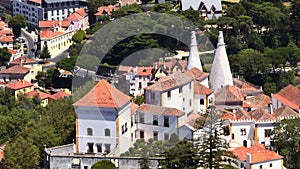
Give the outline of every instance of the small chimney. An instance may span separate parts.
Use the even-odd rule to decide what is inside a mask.
[[[251,163],[251,154],[250,153],[246,153],[246,161],[247,163]]]
[[[270,110],[270,114],[273,114],[273,107],[271,102],[269,105]]]

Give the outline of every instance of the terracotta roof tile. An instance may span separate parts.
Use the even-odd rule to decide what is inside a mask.
[[[181,116],[185,114],[185,113],[175,108],[163,107],[155,105],[143,104],[135,110],[137,111],[135,112],[150,113],[157,114],[161,114],[175,116]]]
[[[69,94],[63,91],[60,91],[52,95],[52,98],[56,99],[65,98],[71,96],[71,94]]]
[[[237,103],[242,105],[242,104],[244,100],[245,95],[238,87],[234,86],[226,85],[225,87],[218,89],[215,92],[215,104],[219,105],[223,104],[228,105],[232,105],[233,103]]]
[[[133,102],[131,102],[131,108],[130,106],[131,111],[131,115],[135,113],[136,110],[139,106]]]
[[[272,102],[270,97],[262,93],[258,95],[247,99],[246,98],[246,102],[252,106],[250,107],[257,108],[266,108],[270,106],[268,105],[272,103]]]
[[[45,20],[43,21],[39,21],[39,27],[42,28],[51,28],[57,26],[61,24],[62,27],[67,27],[69,26],[71,22],[69,21],[55,21],[49,20]]]
[[[27,74],[30,70],[30,68],[28,68],[18,65],[10,67],[8,69],[4,69],[0,71],[0,74]]]
[[[120,108],[129,102],[130,102],[130,98],[126,95],[117,89],[106,81],[102,79],[82,98],[73,105],[78,106],[83,106],[100,107],[119,108]]]
[[[60,35],[64,34],[64,32],[56,31],[55,32],[51,30],[50,29],[50,28],[42,32],[40,36],[41,36],[42,39],[49,39],[54,38]]]
[[[257,109],[250,112],[252,118],[257,122],[273,121],[276,120],[275,116],[270,114],[271,113],[264,109]]]
[[[15,59],[9,63],[14,65],[19,64],[21,63],[21,59],[23,63],[36,63],[38,62],[34,60],[26,57],[24,56],[22,57],[18,57],[20,58]]]
[[[136,75],[137,76],[151,76],[152,75],[152,71],[153,67],[138,67],[138,69]]]
[[[33,86],[33,84],[24,80],[20,80],[15,82],[14,82],[7,85],[8,88],[15,90],[17,90]]]
[[[0,38],[0,42],[13,42],[13,36],[3,36],[1,37]]]
[[[68,16],[65,20],[70,21],[76,21],[80,20],[85,17],[87,16],[87,14],[83,8],[80,8]]]
[[[41,4],[42,0],[28,0],[39,4]]]
[[[27,95],[30,97],[35,97],[33,96],[38,95],[41,100],[48,99],[49,98],[54,100],[54,98],[49,94],[39,91],[30,91],[32,92],[28,92]]]
[[[8,51],[12,54],[17,54],[17,51],[13,50],[9,48],[8,47]]]
[[[133,67],[131,66],[126,66],[120,65],[118,69],[119,74],[122,73],[127,73],[133,71]]]
[[[194,82],[194,94],[209,95],[213,93],[213,91],[205,86],[201,84],[198,82]]]
[[[234,85],[235,85],[240,88],[243,92],[244,93],[248,95],[256,95],[262,93],[263,93],[263,92],[260,87],[254,85],[246,81],[235,78],[233,80]]]
[[[288,86],[284,88],[277,93],[272,96],[281,102],[285,105],[289,106],[290,107],[295,110],[299,110],[300,108],[300,90],[296,87],[292,85],[288,85]]]
[[[206,118],[203,116],[197,113],[193,113],[189,115],[186,120],[186,123],[191,126],[195,128],[196,129],[198,128],[197,123],[197,121],[201,120],[205,120]]]
[[[252,120],[251,114],[243,109],[244,108],[240,108],[236,110],[235,113],[231,112],[226,112],[223,114],[222,115],[222,119],[224,120],[228,120],[239,121]]]
[[[175,72],[175,73],[169,76],[163,77],[161,78],[156,82],[152,85],[145,88],[147,90],[164,91],[169,90],[173,88],[179,87],[193,81],[194,80],[190,77],[186,76],[182,73],[178,72]]]
[[[4,144],[0,146],[0,160],[1,162],[4,157],[4,150],[6,146],[6,144]]]
[[[273,115],[278,119],[286,118],[290,118],[299,117],[300,115],[300,114],[295,111],[287,106],[283,106],[273,111]]]
[[[199,81],[203,80],[209,76],[209,73],[204,72],[195,67],[190,70],[185,72],[185,76],[186,75],[193,78],[198,81]]]
[[[114,5],[111,5],[107,6],[102,6],[98,7],[98,12],[93,15],[100,16],[105,14],[110,15],[111,15],[113,11],[118,10],[118,7]]]
[[[238,159],[242,161],[246,161],[246,155],[247,153],[251,155],[251,160],[250,162],[251,164],[256,163],[263,162],[280,159],[283,159],[283,157],[276,153],[272,151],[267,149],[262,145],[255,142],[250,148],[242,147],[244,146],[237,148],[233,149],[232,151],[235,156],[237,156]]]

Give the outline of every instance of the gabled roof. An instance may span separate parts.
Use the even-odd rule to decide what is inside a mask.
[[[213,91],[205,86],[196,81],[195,83],[194,81],[194,94],[209,95],[213,93]]]
[[[87,14],[84,9],[85,8],[80,8],[74,12],[65,19],[65,20],[70,21],[78,21],[87,16]]]
[[[125,73],[132,72],[133,71],[133,67],[131,66],[126,66],[120,65],[118,68],[119,75],[121,73]]]
[[[231,105],[231,103],[242,102],[244,101],[244,97],[246,96],[238,87],[234,86],[226,85],[226,86],[215,91],[215,104],[220,104]]]
[[[0,38],[0,42],[13,42],[13,36],[3,36],[1,37]]]
[[[176,116],[178,117],[184,115],[185,113],[175,108],[163,107],[155,105],[146,104],[142,104],[141,106],[136,109],[136,112],[147,113],[159,114],[166,115]]]
[[[250,95],[256,95],[262,93],[263,93],[263,92],[260,87],[254,85],[244,80],[239,79],[237,78],[233,78],[233,84],[240,88],[245,94]]]
[[[115,5],[110,5],[108,6],[102,6],[98,7],[98,12],[93,15],[99,16],[103,15],[107,14],[105,15],[111,15],[112,13],[112,11],[114,11],[118,9],[119,8]]]
[[[249,148],[243,147],[236,148],[232,150],[233,154],[240,160],[242,161],[246,161],[246,155],[247,153],[251,155],[251,159],[250,164],[262,162],[267,162],[267,161],[283,159],[283,156],[281,156],[273,151],[266,149],[265,146],[256,142]]]
[[[35,60],[28,58],[24,56],[22,57],[17,58],[10,62],[10,64],[17,65],[15,64],[20,64],[22,60],[22,63],[37,63]]]
[[[299,113],[298,113],[292,109],[286,106],[283,106],[273,111],[273,115],[278,119],[286,118],[290,118],[299,117],[300,115]]]
[[[7,88],[9,88],[13,90],[17,90],[33,86],[33,84],[27,81],[23,80],[19,80],[19,81],[14,82],[7,85]]]
[[[69,94],[63,91],[60,91],[52,95],[52,98],[56,99],[65,98],[71,96],[71,94]]]
[[[130,98],[126,95],[117,89],[106,81],[102,79],[83,97],[74,104],[76,106],[82,106],[99,107],[118,108],[120,108],[129,102],[130,102]]]
[[[49,94],[39,91],[33,91],[35,90],[32,91],[27,93],[28,96],[31,97],[35,97],[33,96],[38,95],[41,100],[48,99],[50,98],[51,99],[55,100],[55,98],[54,98]]]
[[[8,47],[8,51],[13,55],[13,54],[17,54],[17,51],[13,50],[9,48]]]
[[[299,110],[300,108],[300,89],[292,85],[288,85],[277,93],[272,96],[281,102],[285,105],[290,107],[295,110]]]
[[[28,68],[18,65],[10,67],[8,69],[4,69],[0,71],[0,74],[24,74],[24,75],[28,73],[30,70],[30,68]]]
[[[52,31],[50,28],[45,30],[40,34],[42,40],[43,39],[49,39],[54,38],[63,34],[64,34],[64,32],[56,31]]]
[[[244,108],[240,108],[236,110],[235,113],[231,112],[226,112],[223,114],[222,115],[222,119],[225,120],[241,121],[253,120],[252,119],[251,114],[243,109]]]
[[[270,114],[271,113],[264,109],[257,109],[250,112],[250,113],[252,117],[256,122],[260,122],[271,121],[276,120],[275,116]]]
[[[185,75],[193,78],[198,81],[202,81],[203,80],[209,76],[209,73],[204,72],[195,67],[193,67],[193,68],[189,70],[184,73]]]
[[[152,85],[145,88],[147,90],[163,91],[170,90],[170,89],[179,87],[184,85],[194,80],[190,77],[186,76],[182,73],[178,72],[175,72],[175,73],[169,76],[163,77],[161,78],[156,82]]]
[[[137,76],[151,76],[152,75],[152,71],[153,67],[138,67],[138,69],[136,75]]]
[[[199,129],[198,128],[197,122],[200,120],[206,121],[204,120],[207,119],[203,116],[197,113],[194,113],[190,114],[187,118],[185,123],[186,123],[191,126],[195,128],[195,129]]]
[[[270,106],[268,105],[272,103],[272,102],[270,97],[262,93],[258,95],[247,99],[246,98],[246,102],[254,108],[266,108]]]

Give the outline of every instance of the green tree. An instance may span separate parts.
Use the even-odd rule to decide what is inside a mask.
[[[8,143],[5,149],[4,154],[4,160],[3,164],[4,168],[11,169],[22,169],[26,168],[35,169],[41,168],[39,166],[39,161],[40,159],[38,147],[33,144],[33,140],[24,138],[22,137],[18,137],[13,141]]]
[[[285,119],[275,124],[275,128],[272,132],[271,140],[273,141],[273,145],[272,146],[278,153],[284,157],[284,161],[285,167],[293,169],[300,168],[300,163],[299,159],[300,155],[300,146],[299,142],[300,138],[299,134],[300,132],[300,118],[295,118],[297,119]]]
[[[112,17],[115,18],[120,18],[124,16],[137,13],[141,13],[142,11],[141,7],[137,4],[130,4],[132,5],[128,5],[124,6],[121,8],[115,11],[113,11]]]
[[[117,168],[111,161],[107,160],[102,160],[97,162],[93,165],[92,165],[91,169],[117,169]]]
[[[138,104],[136,105],[142,105],[140,104],[144,103],[144,96],[135,96],[137,97],[133,98],[134,103]]]
[[[294,36],[294,40],[298,47],[300,47],[300,9],[299,11],[300,7],[300,0],[293,0],[291,1],[292,5],[290,11],[291,12],[290,19],[290,25],[291,29],[290,33]]]
[[[40,55],[41,60],[42,59],[46,59],[51,58],[51,55],[48,49],[47,45],[45,46],[44,46]]]
[[[79,30],[72,36],[72,40],[76,43],[81,43],[83,39],[87,38],[86,37],[86,35],[85,31],[81,30]]]
[[[0,48],[0,59],[1,65],[3,65],[10,60],[10,58],[12,55],[9,51],[7,47],[3,47],[5,48]]]
[[[61,60],[57,62],[56,63],[56,67],[59,68],[70,71],[70,72],[74,72],[74,68],[78,57],[76,56],[72,56],[74,57],[64,58]]]
[[[17,15],[16,15],[10,18],[8,23],[11,28],[12,26],[14,37],[16,38],[20,36],[21,34],[21,28],[24,28],[26,25],[26,21],[24,16],[19,14]]]
[[[263,90],[266,95],[271,96],[271,94],[276,93],[277,92],[277,88],[276,83],[272,82],[266,82],[263,87]]]

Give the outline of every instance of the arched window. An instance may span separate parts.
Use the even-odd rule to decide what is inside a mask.
[[[200,105],[204,105],[204,99],[200,99]]]
[[[92,128],[87,128],[87,135],[89,136],[93,136],[93,132]]]
[[[106,128],[105,131],[105,136],[110,136],[110,129]]]
[[[247,141],[245,139],[243,142],[243,146],[246,147],[247,147]]]
[[[233,132],[232,134],[232,140],[234,140],[235,139],[234,134]]]

